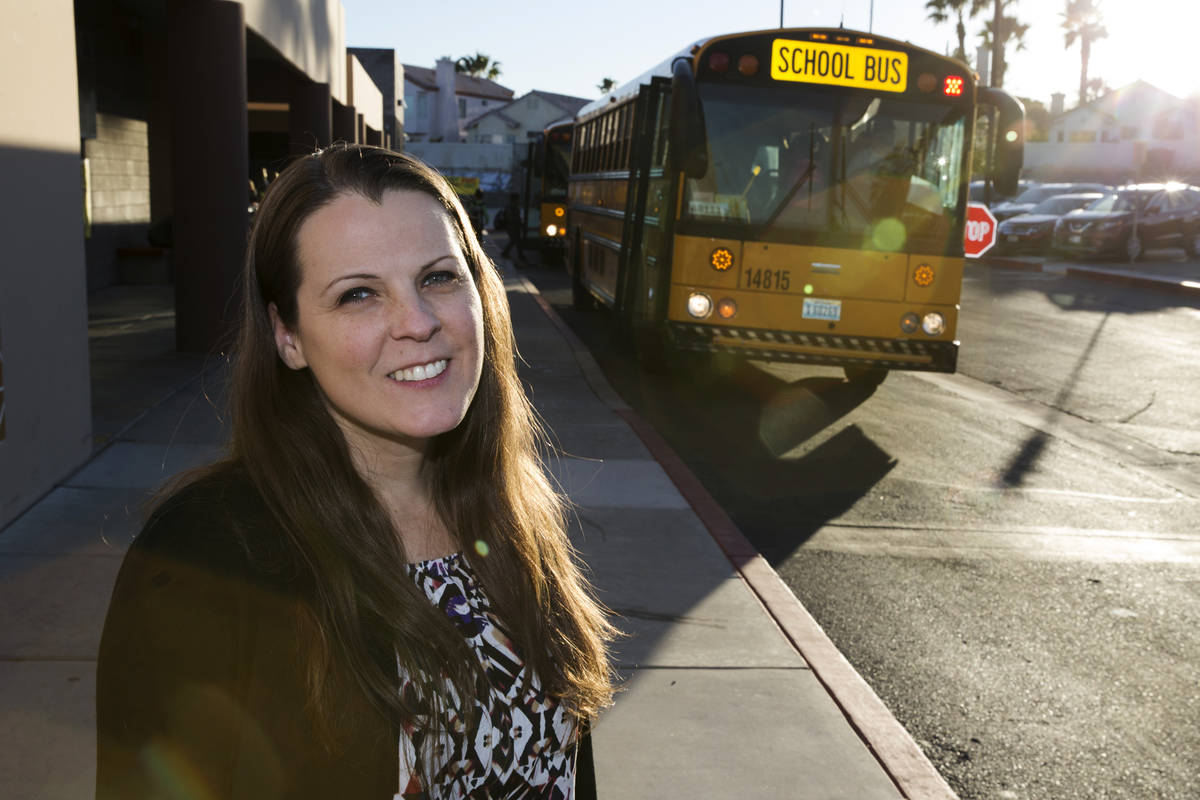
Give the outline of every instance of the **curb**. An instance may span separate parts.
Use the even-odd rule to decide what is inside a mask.
[[[602,373],[592,354],[526,277],[515,276],[567,342],[587,381],[602,402],[627,423],[662,467],[765,610],[806,663],[905,799],[912,800],[959,800],[956,795],[909,734],[836,647],[779,576],[699,481],[666,440],[619,397]]]
[[[1067,276],[1135,286],[1163,291],[1169,291],[1181,294],[1200,296],[1200,280],[1189,280],[1150,275],[1140,275],[1122,271],[1113,271],[1097,268],[1078,266],[1069,266],[1060,272]],[[1046,272],[1044,259],[1026,259],[999,257],[985,257],[973,262],[981,266],[1040,272]]]

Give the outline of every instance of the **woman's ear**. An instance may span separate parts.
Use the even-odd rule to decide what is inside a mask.
[[[283,322],[274,303],[269,303],[268,310],[273,332],[277,351],[282,361],[290,368],[294,370],[302,369],[308,366],[303,354],[302,347],[299,341]]]

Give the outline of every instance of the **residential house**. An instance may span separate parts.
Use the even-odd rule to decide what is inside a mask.
[[[543,130],[552,123],[573,118],[578,111],[590,101],[584,98],[533,90],[504,106],[486,111],[467,121],[464,126],[467,142],[490,143],[522,143]]]
[[[411,142],[434,141],[463,141],[462,124],[471,118],[509,103],[513,97],[513,91],[489,79],[474,77],[454,71],[454,63],[448,59],[440,59],[435,69],[405,64],[403,68],[404,77],[405,139]],[[453,86],[453,104],[439,103],[442,86]]]
[[[1025,176],[1041,180],[1101,180],[1112,183],[1141,180],[1200,179],[1200,106],[1195,99],[1182,100],[1143,81],[1139,80],[1074,109],[1063,111],[1059,102],[1053,106],[1047,142],[1027,142],[1025,149]]]

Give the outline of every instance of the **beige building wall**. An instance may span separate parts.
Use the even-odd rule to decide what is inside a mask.
[[[247,27],[265,39],[287,59],[316,83],[329,83],[332,98],[344,105],[350,105],[347,96],[345,29],[345,12],[340,0],[290,0],[284,3],[277,0],[242,0]]]
[[[0,527],[6,524],[85,460],[91,450],[90,392],[77,83],[73,0],[43,0],[6,5],[4,46],[0,48],[0,171],[6,190],[0,194],[0,346],[3,420],[0,444]]]
[[[384,131],[382,94],[358,59],[352,55],[347,55],[347,90],[348,104],[354,106],[357,113],[362,115],[365,124],[377,131]]]

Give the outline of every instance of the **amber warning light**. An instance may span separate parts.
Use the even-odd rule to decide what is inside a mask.
[[[963,95],[964,85],[964,79],[960,76],[952,76],[945,77],[944,88],[944,95],[956,97]]]

